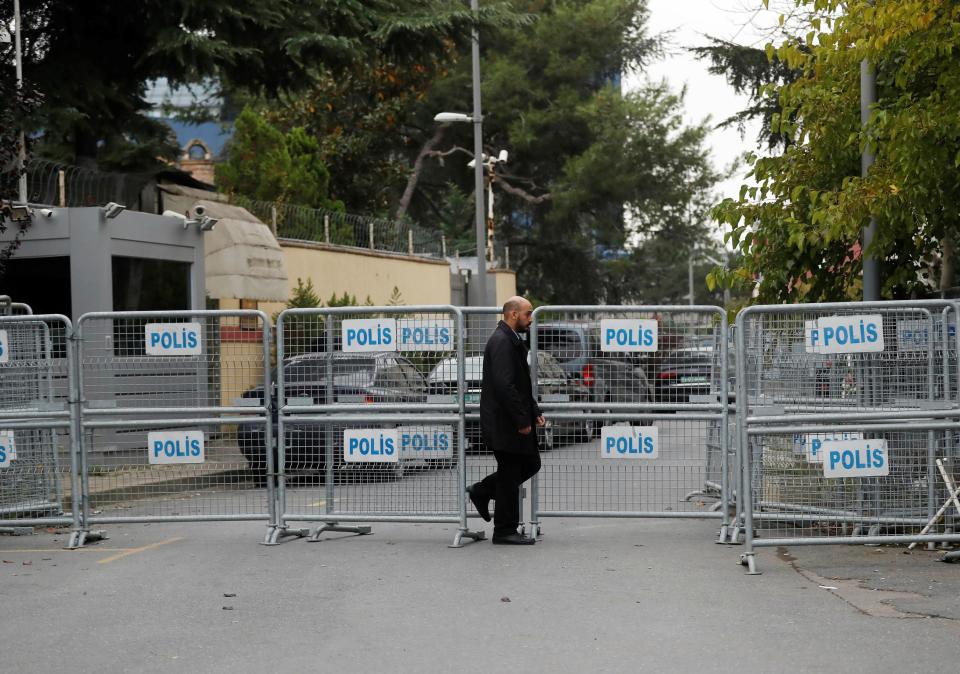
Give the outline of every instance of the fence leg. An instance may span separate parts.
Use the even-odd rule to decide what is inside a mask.
[[[321,535],[327,531],[354,533],[358,535],[370,535],[372,531],[370,526],[344,526],[334,522],[328,522],[317,528],[307,539],[308,542],[321,542]]]
[[[73,514],[73,528],[66,549],[75,549],[83,547],[86,543],[108,539],[105,531],[90,531],[90,506],[87,458],[87,443],[82,424],[82,403],[81,346],[82,338],[77,332],[68,336],[68,349],[73,353],[73,363],[68,365],[68,377],[70,390],[71,424],[71,494]]]
[[[457,344],[458,427],[457,474],[456,488],[459,512],[459,524],[458,529],[450,548],[462,548],[464,538],[476,541],[484,540],[486,536],[484,531],[471,531],[468,527],[467,513],[466,452],[465,411],[466,382],[465,377],[465,354],[464,337],[466,329],[465,318],[458,310],[456,316],[458,337]]]

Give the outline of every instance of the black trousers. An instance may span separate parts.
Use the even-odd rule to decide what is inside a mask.
[[[481,498],[491,498],[496,500],[494,515],[494,536],[516,533],[520,520],[519,487],[541,469],[541,459],[537,452],[526,454],[493,451],[497,464],[497,469],[478,483]]]

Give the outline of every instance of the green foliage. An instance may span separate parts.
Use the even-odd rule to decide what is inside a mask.
[[[727,239],[744,253],[740,268],[714,279],[725,284],[757,285],[763,301],[805,301],[855,299],[861,296],[861,230],[871,215],[878,219],[879,232],[870,251],[881,263],[883,298],[901,298],[929,292],[938,273],[942,287],[952,286],[953,248],[959,226],[955,206],[960,195],[957,167],[960,154],[960,71],[955,64],[960,48],[960,6],[946,0],[908,0],[898,2],[820,0],[797,3],[809,6],[808,30],[801,43],[794,38],[767,52],[802,74],[794,82],[769,88],[778,96],[780,111],[774,128],[791,140],[781,155],[751,158],[755,187],[743,186],[739,199],[727,199],[713,210],[717,219],[729,227]],[[877,72],[877,100],[865,130],[861,128],[859,113],[860,62],[868,58]],[[860,177],[860,152],[866,146],[876,152],[876,162],[866,177]]]
[[[402,294],[397,286],[394,286],[390,297],[387,302],[387,306],[401,306],[405,304],[403,299]]]
[[[338,297],[335,291],[325,305],[331,307],[346,307],[361,306],[358,301],[356,296],[350,295],[348,292],[344,291],[342,296]],[[368,294],[362,306],[373,306],[373,303]]]
[[[312,207],[336,207],[327,197],[330,174],[319,156],[319,142],[300,128],[294,128],[285,135],[247,106],[236,119],[235,132],[227,147],[227,160],[216,165],[216,176],[218,187],[225,192],[240,194],[257,200],[286,202]]]
[[[707,233],[689,222],[706,220],[710,190],[719,176],[711,169],[704,144],[706,124],[687,126],[682,120],[682,97],[659,82],[626,94],[620,91],[619,76],[638,69],[660,54],[661,39],[648,33],[646,3],[639,0],[562,0],[547,2],[530,0],[522,6],[539,17],[533,25],[504,29],[482,39],[484,52],[482,61],[485,151],[492,154],[508,148],[511,157],[495,187],[496,241],[509,245],[520,288],[533,290],[547,302],[590,302],[618,297],[632,301],[643,299],[638,295],[624,296],[617,278],[644,273],[623,251],[632,247],[638,238],[664,236],[686,240],[688,246]],[[449,239],[473,243],[472,218],[461,208],[457,228],[437,215],[457,211],[461,194],[472,192],[474,176],[459,152],[428,163],[408,212],[419,222],[445,226]],[[428,116],[439,110],[461,110],[470,98],[470,59],[464,58],[430,89],[423,114],[414,117],[411,127],[430,128]],[[450,125],[440,149],[473,148],[470,125]],[[671,256],[683,255],[682,251],[670,249]]]
[[[691,49],[698,59],[710,61],[709,73],[724,76],[731,87],[739,94],[748,96],[750,105],[717,124],[719,128],[736,126],[743,136],[747,122],[758,120],[761,126],[756,141],[771,150],[783,147],[790,139],[774,127],[781,110],[775,85],[780,86],[795,80],[801,73],[780,59],[775,52],[768,55],[765,49],[742,45],[710,37],[710,45]],[[797,42],[797,48],[802,51],[808,51],[804,42]]]
[[[378,59],[404,65],[429,60],[467,42],[475,20],[466,4],[438,0],[170,0],[103,0],[79,3],[74,0],[23,0],[25,73],[47,97],[38,114],[32,118],[34,129],[41,132],[45,154],[70,163],[99,163],[101,168],[124,170],[148,169],[175,157],[177,149],[166,124],[149,117],[145,96],[148,81],[163,77],[174,84],[210,82],[233,97],[244,92],[272,96],[304,90],[318,74],[337,77]],[[523,22],[529,18],[514,13],[507,2],[486,3],[477,20],[483,27]]]

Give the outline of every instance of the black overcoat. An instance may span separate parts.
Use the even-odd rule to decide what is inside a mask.
[[[535,454],[538,450],[536,427],[536,418],[542,413],[532,394],[532,386],[527,358],[528,350],[526,345],[509,326],[501,321],[487,342],[484,352],[480,408],[482,436],[487,448],[494,451],[523,454]],[[529,435],[521,435],[518,430],[527,426],[533,427]]]

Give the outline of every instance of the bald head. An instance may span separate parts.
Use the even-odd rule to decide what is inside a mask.
[[[513,296],[506,301],[503,306],[503,321],[518,333],[526,332],[532,322],[532,314],[533,308],[531,303],[521,296]]]

